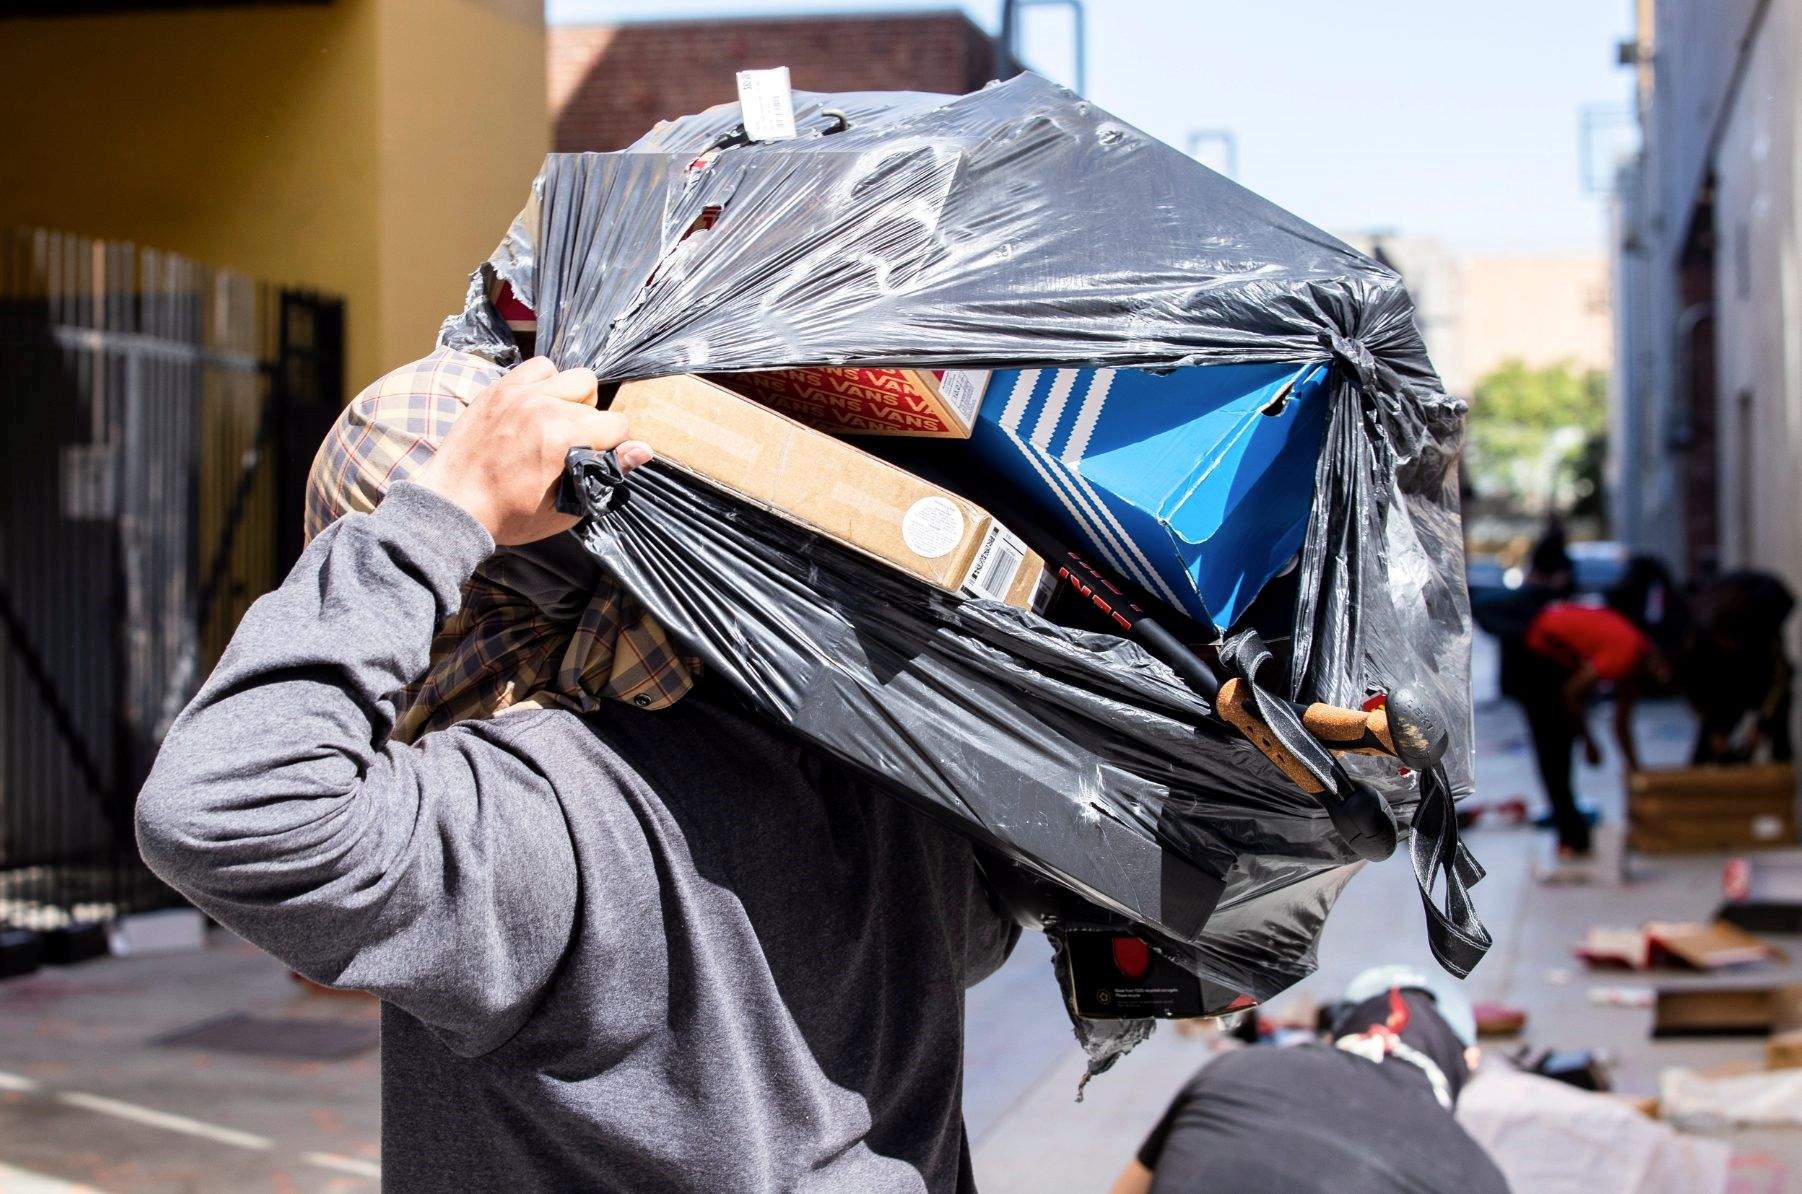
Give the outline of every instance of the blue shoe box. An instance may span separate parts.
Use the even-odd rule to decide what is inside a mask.
[[[995,372],[988,383],[969,444],[977,460],[1036,501],[1041,517],[1096,561],[1160,601],[1224,631],[1236,621],[1268,581],[1284,569],[1302,547],[1330,403],[1325,363],[1193,366],[1162,374],[1126,369],[1035,369]]]

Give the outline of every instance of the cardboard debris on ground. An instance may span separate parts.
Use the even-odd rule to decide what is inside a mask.
[[[1765,1065],[1767,1069],[1783,1069],[1802,1068],[1802,1027],[1774,1032],[1765,1042]]]
[[[628,417],[635,437],[649,444],[659,459],[943,590],[999,600],[1021,609],[1040,605],[1050,583],[1041,559],[980,506],[702,378],[675,376],[622,385],[610,407]]]
[[[1700,970],[1712,970],[1756,964],[1782,956],[1765,942],[1742,929],[1728,923],[1650,922],[1636,929],[1592,927],[1574,953],[1591,965],[1643,970],[1662,965],[1674,965]]]
[[[1802,934],[1802,850],[1729,860],[1723,870],[1723,903],[1716,915],[1719,919],[1753,932]]]
[[[1502,1038],[1515,1036],[1524,1030],[1528,1017],[1525,1010],[1514,1006],[1491,1002],[1478,1002],[1472,1008],[1479,1038]]]
[[[1651,1034],[1655,1039],[1694,1036],[1763,1036],[1802,1028],[1802,985],[1742,986],[1703,988],[1661,988],[1656,993]]]
[[[1797,843],[1795,767],[1785,764],[1695,767],[1638,772],[1628,777],[1628,841],[1631,849],[1643,853],[1686,853],[1725,850],[1794,847]]]

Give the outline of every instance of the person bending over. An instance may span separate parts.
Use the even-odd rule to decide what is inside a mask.
[[[1588,730],[1587,709],[1602,685],[1611,685],[1613,694],[1613,732],[1627,772],[1641,769],[1633,729],[1633,714],[1643,686],[1669,678],[1666,664],[1650,640],[1629,619],[1614,610],[1561,601],[1547,606],[1533,619],[1524,641],[1539,663],[1534,682],[1522,699],[1558,837],[1561,856],[1585,856],[1590,850],[1589,824],[1577,804],[1573,783],[1574,749],[1580,740],[1590,766],[1600,765],[1602,753]]]
[[[964,990],[1003,961],[1016,930],[990,907],[967,842],[759,721],[695,669],[581,552],[552,499],[570,446],[616,447],[627,466],[649,458],[618,415],[595,411],[595,376],[532,359],[504,376],[481,359],[444,349],[374,385],[348,410],[316,461],[310,520],[319,532],[284,583],[252,606],[213,673],[170,731],[136,808],[141,852],[155,871],[212,917],[321,984],[366,990],[381,998],[383,1184],[392,1190],[949,1191],[972,1188],[960,1103]]]
[[[1199,1194],[1216,1191],[1298,1194],[1507,1194],[1508,1184],[1492,1160],[1454,1119],[1454,1105],[1477,1059],[1474,1016],[1458,990],[1405,967],[1380,967],[1360,975],[1347,990],[1332,1026],[1332,1043],[1250,1047],[1212,1059],[1183,1087],[1113,1187],[1113,1194]]]

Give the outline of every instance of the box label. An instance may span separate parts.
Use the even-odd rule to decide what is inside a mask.
[[[946,370],[939,377],[939,396],[964,427],[973,425],[991,374],[985,370]]]
[[[960,589],[964,593],[989,600],[1004,601],[1011,591],[1020,568],[1028,553],[1026,545],[997,522],[992,521],[977,551]]]
[[[946,498],[934,495],[919,499],[910,506],[902,519],[901,532],[904,543],[913,553],[928,559],[939,558],[953,551],[964,538],[964,518],[957,506]]]
[[[754,141],[788,140],[796,137],[789,67],[783,67],[761,70],[745,70],[737,72],[737,87],[743,122],[747,135]]]

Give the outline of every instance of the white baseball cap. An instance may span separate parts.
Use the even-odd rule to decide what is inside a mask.
[[[1395,988],[1420,991],[1433,999],[1438,1013],[1459,1040],[1468,1047],[1476,1043],[1477,1035],[1474,1011],[1461,986],[1447,977],[1429,973],[1407,964],[1390,964],[1369,968],[1358,975],[1347,985],[1341,997],[1347,1005],[1362,1003]]]

